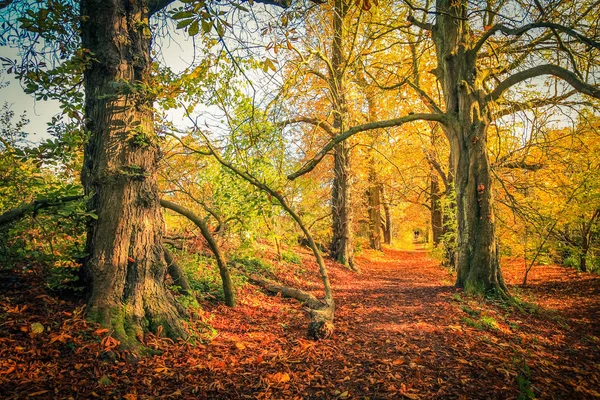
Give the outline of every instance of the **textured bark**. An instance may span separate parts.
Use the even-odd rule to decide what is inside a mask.
[[[160,326],[165,334],[173,338],[186,338],[187,334],[180,320],[185,314],[165,285],[164,279],[167,268],[162,245],[163,221],[156,182],[156,173],[159,155],[153,124],[153,100],[149,90],[151,66],[150,47],[151,39],[148,21],[148,0],[81,0],[83,49],[92,53],[93,60],[84,75],[86,129],[90,136],[84,150],[82,181],[86,194],[91,196],[88,208],[95,211],[98,218],[89,224],[87,240],[88,257],[84,265],[88,291],[87,317],[111,329],[124,347],[137,348],[137,337],[147,329],[155,330]]]
[[[453,163],[452,168],[455,179],[458,230],[457,275],[456,285],[472,292],[483,293],[493,292],[504,296],[508,292],[502,276],[498,260],[492,195],[490,165],[487,153],[487,136],[490,118],[487,112],[486,95],[478,75],[476,52],[470,50],[474,46],[467,17],[467,4],[448,0],[436,0],[437,15],[432,37],[435,43],[438,63],[436,73],[441,82],[447,114],[452,118],[451,123],[447,124],[444,130],[450,141]]]
[[[370,247],[375,250],[382,250],[381,243],[381,198],[380,196],[381,186],[377,181],[377,177],[374,168],[371,168],[369,174],[368,204],[369,208],[369,231]]]
[[[430,190],[430,207],[431,219],[432,239],[434,246],[438,246],[441,242],[441,238],[444,232],[443,213],[441,202],[441,195],[439,181],[436,172],[432,171],[431,175]]]
[[[344,140],[333,147],[334,155],[334,176],[332,190],[332,221],[333,234],[331,246],[331,256],[340,263],[354,270],[354,260],[352,216],[352,211],[350,205],[350,157],[349,144]],[[334,117],[333,128],[337,135],[345,131],[346,127],[347,108],[345,92],[345,65],[346,61],[344,53],[344,21],[348,7],[343,0],[335,0],[333,12],[333,29],[334,33],[331,48],[332,54],[331,61],[332,71],[329,84],[333,99],[333,113]]]
[[[392,224],[391,209],[389,201],[386,197],[385,192],[383,184],[380,191],[383,205],[385,218],[385,222],[383,232],[384,239],[384,243],[391,246],[392,238]]]
[[[332,210],[333,236],[331,246],[331,256],[340,263],[354,270],[353,234],[352,225],[352,217],[350,205],[349,158],[349,151],[347,142],[342,142],[335,146],[334,151],[334,177],[332,189]]]
[[[163,246],[164,255],[168,268],[168,274],[172,277],[173,281],[176,286],[180,287],[180,292],[184,295],[190,295],[192,292],[191,288],[183,270],[175,260],[173,256],[167,248],[166,246]]]

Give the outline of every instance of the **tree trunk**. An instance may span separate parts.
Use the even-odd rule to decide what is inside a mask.
[[[166,208],[186,217],[196,225],[200,229],[201,233],[215,257],[219,271],[221,277],[225,303],[230,307],[236,307],[235,292],[225,257],[221,251],[219,246],[213,236],[205,221],[197,216],[190,210],[184,207],[164,199],[161,199],[160,203],[162,207]]]
[[[436,0],[436,9],[438,13],[432,35],[436,48],[438,64],[435,72],[440,81],[443,92],[447,116],[453,121],[443,130],[450,140],[456,195],[458,232],[457,273],[456,285],[470,292],[481,293],[495,293],[501,296],[506,296],[508,292],[502,276],[498,260],[491,184],[492,182],[487,151],[487,133],[490,122],[489,111],[477,66],[477,53],[472,51],[472,33],[466,16],[468,4],[451,0]]]
[[[369,172],[368,207],[369,205],[369,229],[370,247],[375,250],[381,250],[381,206],[380,189],[381,185],[377,182],[377,178],[375,170],[372,167]]]
[[[443,216],[443,212],[441,204],[441,195],[439,181],[438,177],[435,171],[431,171],[430,196],[430,203],[432,238],[434,246],[438,246],[441,241],[441,238],[444,232]]]
[[[354,268],[353,257],[353,242],[352,217],[349,204],[350,200],[349,168],[349,151],[347,142],[341,142],[334,147],[334,177],[332,191],[332,206],[333,236],[331,246],[331,254],[334,259],[340,263],[352,269]]]
[[[332,222],[333,234],[331,246],[331,256],[340,263],[354,270],[352,218],[352,213],[350,205],[350,163],[349,144],[344,141],[335,145],[334,150],[334,177],[332,191]],[[347,107],[345,95],[345,74],[344,35],[344,21],[348,5],[342,0],[335,0],[333,12],[333,26],[334,32],[331,49],[332,53],[331,61],[332,69],[329,84],[333,99],[333,109],[334,121],[333,126],[336,132],[341,133],[346,129],[345,119],[347,112]]]
[[[160,326],[165,334],[173,338],[186,338],[187,334],[179,320],[185,313],[168,290],[164,282],[167,266],[162,248],[163,216],[159,203],[156,176],[159,154],[153,123],[153,102],[150,79],[151,65],[150,49],[151,37],[148,22],[148,0],[81,0],[83,49],[90,52],[93,60],[84,73],[86,129],[90,137],[85,147],[82,180],[86,195],[92,195],[88,208],[97,214],[97,220],[92,220],[88,228],[85,274],[89,290],[87,317],[110,329],[124,347],[134,348],[138,346],[137,336],[149,329],[155,330]]]
[[[191,295],[192,291],[184,271],[180,266],[175,260],[173,256],[166,246],[163,246],[164,255],[168,268],[168,272],[173,280],[174,284],[180,288],[180,292],[184,295]]]
[[[582,227],[581,232],[582,236],[581,247],[580,260],[579,267],[580,271],[584,272],[588,272],[587,265],[587,254],[589,250],[591,238],[590,237],[591,228],[592,220],[587,228],[585,222],[582,222]]]
[[[495,293],[503,296],[508,292],[503,279],[498,261],[491,183],[492,183],[485,139],[486,132],[480,130],[477,134],[479,138],[475,144],[473,138],[463,134],[458,140],[453,141],[453,151],[456,156],[456,162],[454,166],[457,213],[458,233],[457,266],[457,278],[456,285],[474,293]]]
[[[380,190],[381,197],[383,201],[383,206],[385,218],[385,224],[383,232],[384,239],[384,243],[391,246],[392,238],[392,224],[391,211],[389,201],[386,197],[384,187],[385,186],[381,185]]]

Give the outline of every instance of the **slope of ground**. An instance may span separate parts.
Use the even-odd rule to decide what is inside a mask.
[[[252,286],[242,290],[239,308],[233,309],[207,301],[195,317],[197,327],[205,327],[206,334],[193,346],[149,335],[145,345],[164,351],[158,356],[137,358],[119,350],[107,332],[81,320],[81,305],[55,298],[26,271],[1,272],[0,283],[0,398],[124,398],[128,399],[165,398],[254,398],[301,399],[340,398],[370,399],[409,398],[509,399],[527,395],[543,398],[600,398],[600,278],[559,267],[538,267],[531,272],[528,288],[510,287],[524,302],[519,309],[488,301],[482,304],[453,287],[453,277],[423,251],[387,250],[383,253],[365,252],[358,260],[362,270],[359,275],[330,264],[337,305],[335,334],[329,339],[314,343],[305,338],[308,319],[302,307],[293,300],[267,295]],[[306,260],[301,280],[282,272],[281,278],[319,293],[314,264]],[[504,268],[509,285],[522,280],[522,264],[509,261]],[[213,332],[212,340],[204,339]]]

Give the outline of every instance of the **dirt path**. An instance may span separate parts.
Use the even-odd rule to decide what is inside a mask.
[[[196,318],[209,335],[213,326],[218,334],[210,342],[199,338],[198,345],[174,344],[166,339],[148,336],[146,345],[164,351],[163,355],[138,359],[117,350],[103,332],[98,333],[73,310],[75,304],[54,299],[42,287],[14,278],[0,297],[0,397],[11,398],[110,398],[131,400],[153,398],[387,399],[510,399],[529,392],[539,398],[600,398],[600,278],[557,267],[538,267],[531,273],[531,286],[525,289],[512,287],[513,293],[536,304],[521,312],[505,305],[472,299],[453,287],[453,277],[423,251],[385,250],[385,254],[365,251],[357,260],[363,270],[359,275],[330,264],[337,305],[335,334],[329,339],[315,343],[306,339],[307,316],[296,301],[268,295],[248,285],[240,294],[240,306],[233,310],[217,303],[204,302]],[[280,278],[318,293],[319,281],[309,262],[293,275],[281,267]],[[521,281],[520,263],[506,263],[505,274],[509,283]],[[48,331],[35,335],[27,329],[34,322],[42,322]]]

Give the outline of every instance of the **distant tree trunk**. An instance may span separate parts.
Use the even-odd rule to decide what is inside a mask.
[[[430,200],[431,226],[432,232],[432,239],[434,246],[438,246],[440,244],[442,236],[444,232],[443,213],[441,202],[441,192],[438,177],[435,171],[431,171],[430,193],[431,191]]]
[[[392,238],[392,225],[391,210],[390,206],[389,201],[386,197],[385,191],[383,185],[381,185],[380,190],[381,197],[383,205],[385,218],[385,223],[383,233],[384,239],[384,243],[391,246]]]
[[[350,145],[345,141],[334,145],[334,177],[332,191],[332,204],[333,236],[330,250],[332,257],[340,263],[354,270],[352,211],[350,204]],[[331,60],[332,68],[329,85],[333,96],[333,109],[334,119],[333,128],[340,133],[346,129],[346,121],[347,107],[345,95],[345,69],[344,40],[344,22],[348,5],[342,0],[335,0],[333,12],[333,28],[332,55]]]
[[[147,329],[156,330],[160,325],[165,334],[175,339],[188,336],[179,319],[186,314],[168,290],[164,281],[167,268],[162,245],[163,217],[159,203],[156,176],[159,154],[153,123],[153,101],[150,88],[151,68],[148,0],[81,0],[81,12],[85,18],[82,23],[82,47],[92,55],[92,61],[84,74],[86,131],[90,134],[84,152],[84,163],[81,177],[86,194],[92,196],[88,208],[99,216],[89,224],[87,239],[88,256],[84,266],[88,289],[87,317],[112,330],[124,347],[134,348],[138,346],[137,336]]]
[[[600,208],[593,211],[593,213],[590,219],[586,223],[584,215],[582,218],[582,227],[581,231],[582,237],[582,252],[580,256],[580,270],[584,272],[588,272],[587,263],[587,255],[591,246],[592,242],[592,229],[595,223],[600,217]]]
[[[368,194],[369,218],[369,229],[370,247],[375,250],[381,250],[381,206],[380,189],[381,185],[377,181],[376,172],[371,168],[369,175],[370,176]]]

